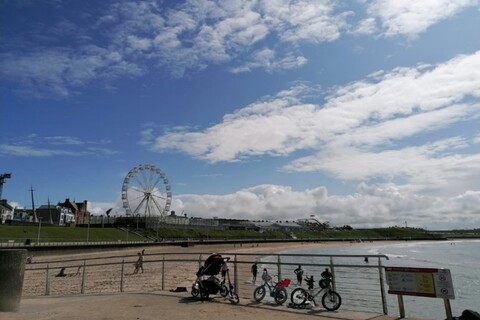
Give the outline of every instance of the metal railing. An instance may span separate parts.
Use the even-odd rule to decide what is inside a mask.
[[[189,291],[196,278],[197,271],[209,254],[201,253],[179,253],[150,254],[145,256],[144,272],[135,274],[133,272],[137,255],[125,255],[107,256],[84,259],[62,259],[30,263],[26,265],[23,296],[82,294],[87,293],[148,292],[186,287]],[[305,275],[314,275],[317,286],[321,271],[328,267],[334,275],[334,289],[342,296],[342,309],[388,314],[385,292],[384,268],[381,260],[389,258],[384,255],[368,255],[371,262],[367,264],[364,262],[365,255],[329,255],[232,253],[224,252],[222,256],[231,258],[228,264],[234,284],[241,299],[252,299],[253,289],[260,284],[261,271],[266,268],[280,279],[292,278],[292,284],[296,283],[293,271],[300,263],[305,271]],[[256,284],[252,283],[250,267],[255,261],[258,265],[259,275]],[[66,276],[56,276],[63,267]],[[295,285],[291,285],[288,291],[289,295]]]

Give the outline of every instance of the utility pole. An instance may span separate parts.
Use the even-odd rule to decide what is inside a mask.
[[[0,200],[2,199],[2,195],[3,185],[5,183],[5,179],[9,179],[11,178],[11,174],[9,173],[5,173],[0,175]]]
[[[33,191],[34,191],[33,187],[32,185],[30,190],[31,194],[31,197],[32,207],[34,222],[38,222],[38,218],[37,217],[35,208],[34,199]]]

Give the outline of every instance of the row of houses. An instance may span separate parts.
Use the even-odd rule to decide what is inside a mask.
[[[38,223],[61,226],[74,226],[78,224],[83,225],[87,224],[92,225],[104,225],[104,223],[122,226],[138,226],[140,221],[141,227],[154,228],[159,227],[159,222],[163,226],[179,227],[180,226],[192,228],[211,228],[229,230],[253,230],[258,231],[281,230],[293,233],[302,230],[326,230],[329,226],[328,222],[321,222],[313,216],[306,218],[285,221],[281,220],[273,221],[263,220],[253,221],[242,219],[188,217],[185,215],[176,215],[174,210],[170,214],[161,218],[155,217],[146,218],[139,215],[127,217],[129,216],[110,217],[108,210],[106,216],[102,215],[97,216],[91,215],[88,209],[87,201],[79,202],[72,201],[67,198],[64,202],[60,202],[55,205],[49,203],[41,206],[35,209],[26,209],[12,208],[5,199],[0,201],[0,222],[4,223],[8,221]]]
[[[67,198],[64,202],[60,202],[56,204],[46,204],[34,209],[18,208],[14,208],[8,204],[7,200],[0,200],[0,222],[4,223],[8,221],[21,222],[30,222],[37,223],[40,221],[45,224],[63,226],[88,223],[91,216],[87,206],[87,201],[79,202],[72,201]]]

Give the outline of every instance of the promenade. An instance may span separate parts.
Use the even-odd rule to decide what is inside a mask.
[[[214,317],[226,317],[238,319],[268,320],[308,318],[345,320],[368,319],[388,320],[399,318],[393,309],[387,317],[383,315],[380,291],[378,263],[365,264],[362,256],[352,258],[359,261],[360,265],[336,265],[336,259],[320,257],[329,266],[335,265],[336,279],[343,300],[341,308],[333,313],[321,308],[291,309],[285,304],[278,306],[268,297],[259,303],[253,300],[252,293],[255,286],[251,281],[250,265],[262,258],[262,263],[275,275],[285,274],[287,278],[300,261],[309,272],[318,276],[325,266],[314,263],[311,257],[304,261],[304,255],[297,256],[294,264],[285,262],[286,256],[276,257],[274,253],[286,250],[347,246],[362,246],[362,243],[329,243],[264,243],[243,247],[230,244],[216,245],[200,245],[192,247],[167,246],[149,247],[144,265],[145,273],[132,274],[133,263],[137,258],[137,248],[124,248],[123,250],[44,254],[35,256],[34,263],[28,265],[26,270],[21,305],[18,313],[0,313],[0,320],[45,320],[49,319],[82,320],[86,319],[113,320],[182,319],[210,320]],[[226,299],[216,296],[204,302],[192,297],[189,291],[199,265],[211,252],[226,253],[232,258],[229,263],[232,274],[232,281],[236,281],[241,304],[235,305]],[[66,277],[54,277],[62,267],[66,267]],[[180,286],[187,287],[188,292],[171,292],[170,290]],[[349,289],[353,286],[361,287],[362,296]],[[421,320],[409,312],[407,307],[406,314],[408,319]]]
[[[241,299],[240,304],[232,304],[229,300],[222,298],[213,298],[203,302],[191,296],[189,292],[175,293],[167,291],[157,291],[146,293],[92,294],[63,297],[59,296],[47,296],[27,298],[22,299],[19,312],[13,313],[0,313],[0,320],[137,320],[156,320],[160,319],[177,320],[193,319],[198,320],[210,320],[218,318],[249,320],[275,320],[279,319],[286,320],[311,319],[326,320],[391,320],[399,318],[393,315],[388,316],[372,313],[346,311],[341,309],[335,312],[328,312],[322,308],[306,309],[293,309],[266,303],[258,303],[250,299]],[[421,319],[408,316],[408,320],[421,320]]]

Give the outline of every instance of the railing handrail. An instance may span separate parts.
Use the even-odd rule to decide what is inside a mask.
[[[352,255],[346,254],[288,254],[266,253],[243,253],[221,252],[220,254],[223,256],[252,256],[252,255],[264,257],[272,256],[273,257],[285,256],[296,257],[317,257],[340,258],[362,258],[366,257],[373,258],[384,258],[389,261],[389,257],[387,255],[379,254],[365,254],[361,255],[353,254]],[[136,257],[137,254],[126,254],[122,255],[117,255],[97,257],[84,258],[61,260],[35,261],[30,264],[61,263],[66,263],[70,262],[83,261],[111,259],[119,258]],[[147,254],[148,257],[157,256],[169,256],[176,255],[174,256],[187,255],[198,255],[200,254],[206,257],[209,255],[201,252],[192,252],[188,253],[179,251],[177,252],[155,253]],[[288,262],[283,264],[289,264]],[[293,262],[292,265],[296,265]]]

